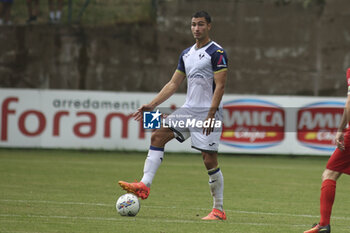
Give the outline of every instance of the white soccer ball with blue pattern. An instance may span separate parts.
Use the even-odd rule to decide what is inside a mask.
[[[116,203],[116,208],[118,213],[122,216],[136,216],[140,209],[140,203],[138,198],[136,195],[129,193],[128,193],[119,197],[119,198]]]

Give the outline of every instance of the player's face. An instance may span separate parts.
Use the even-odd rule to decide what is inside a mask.
[[[192,18],[191,25],[192,34],[196,40],[201,40],[205,39],[209,37],[209,31],[211,27],[211,25],[207,23],[204,17],[199,17],[201,18]]]

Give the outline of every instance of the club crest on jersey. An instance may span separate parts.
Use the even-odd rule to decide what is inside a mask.
[[[256,99],[239,99],[224,103],[223,112],[223,129],[221,137],[221,143],[230,146],[243,149],[257,149],[275,146],[282,142],[284,140],[285,126],[285,112],[283,108],[276,104],[267,101]]]
[[[325,151],[333,151],[335,147],[335,143],[334,141],[338,126],[341,121],[345,103],[338,101],[326,101],[322,102],[316,102],[305,106],[300,109],[297,114],[297,139],[299,143],[306,147],[318,150]]]
[[[199,53],[199,59],[201,59],[205,56],[202,52],[200,55]]]

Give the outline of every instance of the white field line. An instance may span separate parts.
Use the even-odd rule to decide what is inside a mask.
[[[4,214],[0,214],[0,217],[19,218],[28,218],[51,219],[58,219],[75,220],[102,221],[125,222],[145,222],[150,223],[148,222],[161,223],[180,223],[182,224],[187,223],[191,224],[195,223],[216,224],[216,221],[200,221],[200,219],[196,220],[187,220],[165,219],[159,218],[155,219],[151,219],[132,217],[107,218],[103,217],[93,217],[71,216],[65,216],[43,215],[29,215]],[[238,225],[243,225],[266,226],[286,226],[286,224],[272,224],[266,223],[244,222],[226,222],[226,221],[221,224]],[[292,225],[292,224],[288,226],[298,227],[305,227],[310,225]],[[22,220],[16,221],[18,222]]]
[[[112,206],[111,204],[97,203],[92,203],[74,202],[62,202],[56,201],[38,200],[14,200],[0,199],[0,202],[9,202],[26,203],[33,203],[50,204],[67,205],[83,205],[100,206]]]
[[[114,204],[99,203],[95,203],[73,202],[61,202],[57,201],[37,200],[16,200],[0,199],[0,202],[4,202],[25,203],[36,203],[47,204],[68,205],[72,205],[99,206],[114,207]],[[313,218],[318,218],[321,216],[317,215],[307,215],[297,214],[281,213],[261,212],[251,211],[233,210],[225,209],[226,212],[232,213],[245,214],[259,215],[280,216],[294,217]],[[175,206],[154,206],[142,205],[142,206],[147,208],[162,209],[179,209],[200,210],[208,210],[208,208],[192,208],[188,207],[184,208],[180,208]],[[350,217],[342,217],[332,216],[332,219],[346,220],[350,221]]]

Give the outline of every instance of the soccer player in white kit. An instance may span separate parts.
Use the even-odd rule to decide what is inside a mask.
[[[221,127],[210,123],[201,128],[196,127],[182,128],[177,125],[173,127],[171,123],[174,121],[181,120],[188,118],[210,122],[215,122],[222,119],[222,107],[221,100],[224,93],[224,89],[227,75],[227,58],[226,53],[221,46],[210,39],[209,34],[211,27],[211,17],[206,11],[199,11],[192,16],[191,23],[191,30],[196,42],[193,46],[184,50],[180,56],[178,66],[171,79],[151,102],[140,107],[134,115],[135,119],[139,121],[143,119],[143,111],[150,111],[173,95],[182,82],[187,78],[187,93],[186,100],[183,106],[165,119],[166,124],[170,127],[163,127],[154,131],[151,137],[151,143],[144,166],[144,173],[140,182],[129,183],[124,181],[118,181],[119,185],[125,190],[132,193],[145,200],[149,194],[152,181],[158,168],[163,160],[164,150],[165,144],[174,138],[182,142],[191,136],[191,146],[202,153],[204,164],[208,172],[210,191],[213,197],[213,210],[202,220],[226,220],[226,215],[223,209],[223,198],[224,182],[223,175],[218,165],[217,154],[219,142],[221,134]]]

